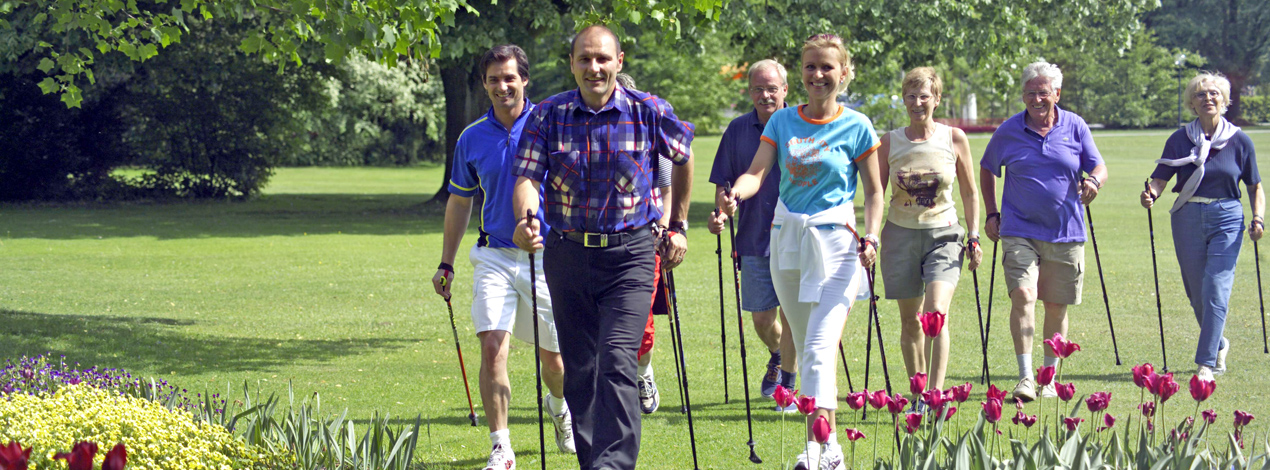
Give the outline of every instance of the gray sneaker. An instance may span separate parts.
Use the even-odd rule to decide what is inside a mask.
[[[760,386],[760,390],[763,397],[768,398],[773,398],[777,387],[780,382],[782,372],[780,369],[780,361],[769,361],[767,364],[767,370],[762,379]]]
[[[659,408],[660,396],[654,380],[642,375],[637,375],[637,384],[640,401],[641,410],[643,414],[652,414]]]
[[[1025,403],[1033,401],[1036,399],[1035,383],[1034,379],[1026,377],[1021,379],[1020,379],[1013,391],[1012,396],[1016,399],[1020,400]]]
[[[1041,398],[1058,398],[1055,383],[1051,381],[1051,383],[1042,387]]]
[[[565,403],[564,410],[559,412],[551,407],[551,401],[544,397],[544,410],[550,415],[555,431],[555,436],[558,449],[562,452],[572,454],[576,454],[570,411]]]

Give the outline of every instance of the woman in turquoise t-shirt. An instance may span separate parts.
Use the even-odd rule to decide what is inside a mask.
[[[718,206],[730,214],[735,211],[737,201],[754,196],[773,164],[781,165],[780,195],[771,238],[771,271],[776,291],[798,353],[804,395],[815,397],[818,409],[807,418],[808,440],[812,441],[811,426],[817,417],[824,416],[833,423],[837,406],[835,353],[852,302],[869,294],[864,269],[872,267],[878,247],[877,231],[881,223],[883,202],[877,160],[873,156],[879,143],[868,117],[840,105],[836,100],[854,77],[850,56],[839,37],[825,33],[808,38],[802,52],[802,80],[810,98],[807,105],[779,110],[767,122],[759,149],[748,172],[737,179],[732,194],[719,197]],[[819,461],[823,468],[842,469],[843,454],[834,433],[822,454],[818,444],[810,442],[793,468],[809,469]],[[859,238],[853,204],[859,172],[865,195],[865,236]]]

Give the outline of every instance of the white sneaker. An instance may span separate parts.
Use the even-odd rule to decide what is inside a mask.
[[[1214,370],[1206,366],[1200,366],[1197,371],[1196,375],[1199,380],[1204,381],[1214,381]]]
[[[652,414],[659,408],[660,396],[659,391],[653,379],[643,375],[637,375],[637,384],[642,414]]]
[[[814,442],[809,445],[805,445],[803,452],[797,456],[793,470],[811,470],[815,464],[820,453],[820,445]]]
[[[1057,398],[1058,396],[1055,385],[1052,381],[1051,383],[1042,387],[1041,394],[1041,398]]]
[[[1229,340],[1224,337],[1221,339],[1227,346],[1218,350],[1215,366],[1212,371],[1213,375],[1223,375],[1227,370],[1226,363],[1226,359],[1230,346]]]
[[[551,401],[544,397],[544,409],[549,415],[555,430],[555,437],[558,448],[561,452],[572,454],[576,454],[576,450],[572,425],[570,411],[567,407],[567,402],[563,412],[557,413],[550,405]]]
[[[511,448],[500,444],[495,444],[492,449],[486,466],[484,470],[514,470],[516,466],[514,453]]]
[[[829,443],[825,448],[824,452],[820,455],[819,462],[819,470],[844,470],[844,457],[841,446],[834,443]]]
[[[1020,400],[1025,403],[1030,402],[1036,399],[1035,386],[1035,381],[1031,378],[1025,377],[1020,379],[1012,393],[1013,398]]]
[[[787,413],[798,413],[799,411],[796,403],[792,403],[788,407],[782,408],[778,405],[773,408],[778,412]]]

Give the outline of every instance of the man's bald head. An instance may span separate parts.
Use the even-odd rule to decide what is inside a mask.
[[[621,54],[621,48],[619,39],[613,31],[607,27],[601,24],[594,24],[584,28],[572,39],[571,44],[570,55],[576,54],[576,47],[580,38],[589,37],[593,35],[599,34],[608,35],[616,46],[616,53]]]

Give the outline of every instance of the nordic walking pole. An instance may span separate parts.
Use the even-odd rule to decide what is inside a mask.
[[[673,359],[675,363],[677,383],[681,401],[680,413],[687,413],[685,401],[684,380],[681,370],[680,363],[680,346],[678,345],[676,331],[678,327],[672,316],[668,314],[670,333],[672,343]],[[665,301],[665,305],[670,306],[672,302],[670,287],[665,271],[660,269],[660,264],[658,269],[661,273],[662,294]]]
[[[1270,353],[1270,345],[1268,345],[1267,340],[1265,313],[1263,290],[1262,286],[1259,253],[1257,241],[1253,241],[1254,249],[1254,255],[1258,284],[1258,291],[1263,333],[1263,353]]]
[[[720,310],[721,342],[721,351],[723,366],[724,402],[725,404],[729,403],[728,386],[728,371],[726,349],[726,329],[724,287],[723,260],[721,240],[721,233],[716,234],[716,253],[718,261],[719,294]],[[716,217],[721,211],[717,207],[714,211]],[[724,190],[730,192],[730,185],[726,185]]]
[[[872,319],[873,311],[871,307],[866,309],[866,356],[865,367],[864,390],[868,390],[869,386],[871,363],[871,349],[872,351],[873,324]],[[867,419],[868,407],[862,407],[862,415],[861,419]]]
[[[731,253],[734,276],[739,342],[743,376],[743,385],[745,396],[747,419],[747,426],[749,430],[749,439],[747,443],[750,448],[750,461],[756,464],[763,463],[755,451],[755,443],[753,439],[751,410],[751,406],[749,397],[747,357],[741,305],[739,271],[739,259],[735,247],[735,230],[731,218],[727,220],[730,239]],[[730,194],[731,188],[727,186],[727,190]]]
[[[998,248],[998,241],[994,241],[991,262],[987,311],[985,323],[983,348],[986,355],[990,339],[990,333],[991,317],[994,293],[996,263]],[[982,377],[987,383],[991,383],[991,376],[986,359],[983,364]]]
[[[539,321],[537,305],[536,273],[535,256],[534,252],[530,252],[528,258],[530,269],[531,303],[533,317],[532,321],[533,325],[535,365],[537,393],[537,403],[541,469],[546,470],[545,443],[545,435],[543,417],[543,398],[541,368],[541,351],[539,335]],[[528,210],[526,214],[527,226],[532,220],[534,215],[532,210]]]
[[[1086,220],[1089,226],[1090,232],[1090,238],[1094,248],[1096,263],[1098,270],[1103,299],[1106,309],[1113,347],[1115,353],[1116,365],[1122,365],[1118,352],[1118,347],[1114,330],[1106,288],[1104,275],[1102,270],[1099,252],[1093,225],[1090,207],[1086,204]]]
[[[1162,314],[1162,306],[1161,302],[1158,275],[1158,270],[1154,240],[1153,218],[1151,208],[1147,208],[1149,230],[1152,255],[1153,272],[1157,307],[1157,315],[1159,323],[1159,329],[1163,366],[1163,371],[1168,372],[1167,357],[1164,334]],[[1159,199],[1152,193],[1149,180],[1145,182],[1146,193],[1153,198],[1151,200]]]
[[[680,325],[671,328],[673,333],[677,338],[675,343],[678,350],[677,356],[684,373],[682,374],[683,398],[686,403],[685,409],[687,414],[694,465],[694,470],[699,470],[696,444],[694,423],[691,411],[691,403],[688,388],[688,379],[686,371],[686,363],[685,352],[683,348],[682,329]],[[670,299],[673,317],[672,324],[679,325],[679,311],[677,307],[677,297],[673,274],[668,271],[662,270],[663,279],[667,279],[666,284]]]
[[[854,394],[854,389],[845,355],[845,352],[841,341],[840,340],[838,346],[845,373],[848,383],[849,391]]]
[[[983,320],[983,314],[980,297],[979,283],[977,273],[977,269],[971,270],[974,287],[976,305],[979,323],[979,332],[981,340],[981,347],[983,359],[983,369],[987,371],[987,362],[988,362],[986,346],[986,339]],[[980,383],[984,384],[985,377],[981,374]],[[968,251],[973,255],[973,247],[968,246]]]
[[[870,269],[868,277],[870,292],[870,307],[877,335],[879,350],[884,377],[886,390],[888,394],[892,394],[892,388],[889,376],[889,369],[886,358],[884,344],[880,322],[880,316],[877,310],[877,301],[880,297],[876,295],[874,279],[876,267],[876,263]]]
[[[468,417],[473,427],[477,427],[477,416],[475,412],[466,374],[464,362],[458,335],[450,296],[445,296],[445,300],[454,337],[456,349],[458,356],[462,375],[470,411]],[[441,281],[443,286],[448,283],[448,279],[443,276]]]

